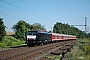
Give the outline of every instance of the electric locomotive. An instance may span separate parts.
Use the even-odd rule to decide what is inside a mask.
[[[51,37],[51,33],[39,31],[28,31],[26,35],[26,42],[29,47],[29,45],[38,44],[43,45],[45,43],[51,42],[52,38]]]

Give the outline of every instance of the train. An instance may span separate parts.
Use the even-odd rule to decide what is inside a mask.
[[[48,32],[44,31],[37,30],[39,31],[28,31],[26,34],[26,43],[28,46],[32,45],[36,45],[40,44],[41,45],[49,43],[52,43],[60,41],[71,40],[76,40],[76,36],[72,35],[65,34],[53,33]]]

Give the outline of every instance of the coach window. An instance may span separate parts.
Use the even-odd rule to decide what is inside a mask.
[[[61,38],[59,35],[59,40]]]
[[[55,36],[55,40],[57,37],[58,36]]]
[[[54,37],[57,38],[57,36]]]
[[[59,39],[59,36],[56,37]]]

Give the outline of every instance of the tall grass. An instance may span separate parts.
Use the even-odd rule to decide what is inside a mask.
[[[90,38],[83,38],[85,39],[80,39],[76,41],[74,46],[70,52],[66,54],[66,55],[68,59],[69,60],[90,60]]]
[[[0,42],[0,47],[5,47],[18,45],[24,44],[26,42],[23,40],[19,40],[11,36],[5,36],[3,40],[1,41]]]

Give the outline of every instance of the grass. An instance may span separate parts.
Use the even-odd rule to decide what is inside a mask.
[[[11,36],[4,36],[4,38],[1,42],[0,40],[0,47],[3,48],[7,48],[11,46],[16,46],[20,45],[25,44],[25,41],[23,40],[19,40]]]
[[[90,38],[83,38],[85,39],[81,39],[77,40],[74,46],[70,52],[66,54],[66,55],[68,59],[69,60],[90,60]]]
[[[55,60],[55,58],[58,56],[53,56],[55,55],[51,56],[47,56],[43,57],[46,58],[50,59]]]
[[[50,56],[46,56],[43,58],[47,58],[53,60],[60,60],[62,58],[62,54],[61,54],[58,56],[54,55]]]

